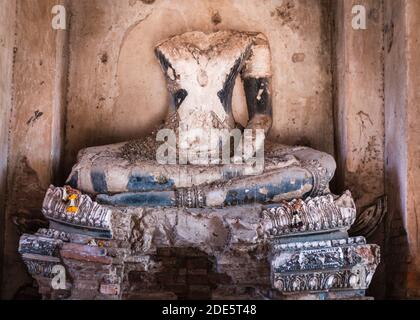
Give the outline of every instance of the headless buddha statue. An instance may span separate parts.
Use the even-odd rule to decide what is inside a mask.
[[[124,206],[143,206],[216,207],[257,203],[274,203],[286,200],[319,196],[329,192],[328,185],[335,172],[335,160],[327,154],[305,147],[289,147],[256,139],[257,131],[267,135],[272,125],[271,72],[271,61],[269,44],[264,34],[232,31],[223,31],[214,33],[191,32],[176,36],[157,45],[155,52],[165,75],[170,96],[170,107],[164,124],[145,139],[106,146],[89,148],[81,151],[67,183],[72,187],[94,196],[99,203]],[[209,136],[211,131],[227,132],[240,127],[235,121],[232,110],[232,96],[236,78],[240,75],[243,82],[249,118],[246,128],[254,135],[252,153],[239,159],[231,152],[246,147],[244,139],[233,144],[229,157],[234,156],[230,162],[195,163],[182,155],[202,153],[207,158],[218,159],[220,150],[231,144],[231,140],[218,137],[215,144],[203,143],[203,136]],[[167,141],[158,137],[163,128],[175,132],[176,142],[173,146],[178,161],[182,158],[187,160],[163,164],[156,159],[160,149]],[[252,169],[254,165],[247,162],[248,158],[256,156],[261,149],[265,152],[263,169],[257,173]],[[171,152],[170,147],[165,150]]]
[[[25,234],[20,239],[19,250],[30,274],[38,283],[43,298],[68,297],[72,299],[113,299],[162,297],[195,298],[196,292],[188,286],[187,294],[164,284],[161,274],[178,274],[178,267],[162,262],[167,258],[175,261],[205,260],[215,275],[223,275],[223,281],[213,281],[207,298],[230,298],[245,297],[261,299],[337,299],[360,298],[368,288],[380,259],[379,247],[367,244],[363,237],[349,238],[347,231],[356,219],[356,207],[349,191],[338,197],[329,192],[329,183],[335,172],[335,161],[330,155],[305,147],[290,147],[264,141],[257,136],[268,134],[272,124],[270,52],[268,41],[262,34],[226,31],[209,34],[190,32],[164,41],[157,46],[155,52],[165,75],[170,95],[170,108],[164,124],[144,139],[82,150],[64,188],[51,186],[45,196],[41,211],[50,223],[48,229],[40,229],[35,235]],[[232,95],[236,78],[241,75],[250,120],[244,129],[236,124],[232,111]],[[63,290],[51,290],[57,263],[69,274]],[[230,138],[231,131],[240,133],[243,139]],[[131,280],[132,273],[141,274],[140,279]],[[228,133],[212,135],[214,131]],[[257,168],[262,157],[262,168]],[[245,137],[250,131],[251,139]]]

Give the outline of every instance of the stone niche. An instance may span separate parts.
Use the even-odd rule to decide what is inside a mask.
[[[13,293],[32,281],[26,276],[27,272],[34,278],[42,296],[51,299],[162,299],[270,298],[275,299],[363,299],[379,260],[379,248],[364,239],[366,223],[355,222],[360,231],[352,239],[347,232],[356,220],[357,212],[372,204],[377,209],[376,200],[384,194],[383,149],[384,140],[382,58],[382,38],[383,22],[381,1],[363,1],[369,10],[370,28],[364,41],[344,23],[351,18],[351,6],[344,1],[315,0],[167,1],[163,0],[149,1],[69,1],[63,2],[71,19],[67,30],[58,32],[37,23],[50,14],[53,1],[38,4],[29,23],[46,32],[45,38],[32,52],[38,58],[31,78],[27,78],[24,69],[34,63],[23,52],[35,45],[24,36],[24,30],[17,30],[18,41],[23,48],[17,50],[14,77],[17,88],[14,103],[23,115],[12,113],[11,122],[14,126],[10,139],[9,174],[17,178],[30,171],[36,179],[37,198],[32,200],[33,193],[22,195],[21,188],[10,182],[10,200],[6,215],[11,220],[16,211],[29,212],[15,204],[22,198],[28,199],[32,213],[35,201],[50,225],[33,231],[23,227],[19,250],[26,265],[17,251],[18,236],[11,221],[6,226],[5,250],[8,254],[4,272],[5,291]],[[150,208],[122,208],[109,205],[99,205],[106,219],[98,226],[79,226],[80,233],[62,226],[61,218],[49,211],[54,192],[59,199],[63,190],[48,185],[64,186],[81,149],[136,139],[145,135],[163,120],[168,108],[169,97],[164,76],[153,50],[157,43],[172,36],[196,30],[208,33],[225,30],[263,33],[269,41],[271,51],[273,123],[269,139],[277,143],[315,149],[335,157],[338,168],[331,187],[338,195],[350,188],[355,202],[335,196],[324,200],[344,215],[340,219],[328,221],[309,237],[295,233],[292,240],[280,234],[271,217],[280,209],[257,205],[238,208],[168,208],[157,211]],[[248,120],[245,93],[239,76],[234,88],[232,105],[235,119],[244,126]],[[65,289],[51,290],[52,268],[59,262],[65,266],[68,281]],[[362,52],[368,60],[369,73],[360,72],[366,67],[362,62],[354,65],[354,74],[347,73],[348,67]],[[21,3],[16,7],[17,19],[27,16],[30,4]],[[42,101],[35,114],[24,102],[31,100]],[[379,212],[369,236],[380,223],[384,209]],[[35,90],[42,81],[52,95]],[[313,263],[300,263],[309,253],[315,256]],[[47,193],[42,207],[38,192]],[[318,262],[327,259],[333,261],[327,266],[321,266]],[[32,221],[34,214],[28,214],[23,221]],[[382,238],[373,236],[374,243],[381,244]],[[20,125],[28,114],[29,125]],[[52,49],[40,44],[55,43]],[[92,204],[96,194],[85,200]],[[19,168],[24,158],[26,170]],[[44,131],[37,133],[37,127],[42,125]],[[302,277],[292,278],[297,271]]]
[[[149,6],[140,1],[110,1],[106,5],[94,2],[71,2],[72,21],[69,32],[70,54],[66,135],[65,158],[67,174],[76,160],[76,155],[82,148],[135,139],[153,129],[164,118],[168,105],[168,95],[163,74],[154,53],[154,46],[159,42],[172,36],[190,31],[212,32],[218,30],[237,30],[264,33],[269,40],[272,56],[273,90],[273,127],[269,134],[277,141],[289,145],[303,144],[330,154],[334,154],[333,103],[331,62],[332,56],[331,45],[333,12],[328,1],[263,1],[215,1],[156,1]],[[246,124],[247,118],[243,88],[239,78],[234,90],[233,103],[235,117],[241,124]],[[86,117],[86,110],[91,110],[95,116]]]

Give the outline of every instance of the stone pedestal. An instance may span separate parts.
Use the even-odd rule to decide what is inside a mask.
[[[368,288],[380,260],[379,246],[373,245],[368,245],[363,237],[356,238],[345,238],[337,240],[330,240],[303,242],[294,242],[286,244],[277,244],[272,246],[271,273],[273,287],[280,292],[288,299],[301,298],[311,294],[320,298],[330,298],[334,299],[343,298],[354,298],[363,297],[365,292]]]
[[[296,200],[276,206],[253,205],[224,208],[189,209],[185,208],[151,208],[106,206],[95,203],[88,195],[80,195],[79,211],[69,214],[62,200],[64,189],[51,187],[44,200],[43,213],[50,221],[50,229],[41,229],[36,235],[22,235],[19,250],[31,274],[38,283],[40,292],[45,299],[347,299],[362,298],[369,285],[379,260],[379,247],[367,245],[363,238],[348,238],[347,231],[354,222],[356,211],[350,194],[346,193],[340,197],[330,195],[304,200]],[[65,271],[64,282],[57,289],[57,281],[62,266]]]

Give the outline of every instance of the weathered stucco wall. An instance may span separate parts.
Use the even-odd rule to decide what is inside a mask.
[[[385,102],[386,134],[386,163],[387,181],[386,186],[389,199],[389,215],[388,219],[389,238],[385,251],[387,263],[387,283],[388,295],[396,297],[406,296],[406,274],[407,264],[402,262],[407,260],[407,246],[405,233],[402,223],[402,219],[406,210],[406,200],[407,190],[406,186],[407,158],[407,147],[405,143],[406,103],[407,93],[406,89],[407,81],[407,66],[405,58],[406,50],[406,39],[405,0],[387,0],[385,4],[385,36],[386,40],[385,47]]]
[[[372,0],[338,0],[333,2],[335,7],[334,54],[335,59],[334,68],[334,104],[336,156],[338,167],[336,178],[336,191],[350,189],[356,201],[360,214],[365,207],[374,203],[385,194],[385,163],[384,152],[385,142],[384,105],[384,77],[383,73],[384,51],[384,41],[383,30],[384,22],[382,1]],[[371,288],[371,294],[378,298],[385,296],[385,260],[379,267]],[[366,9],[367,29],[354,30],[352,24],[353,15],[352,10],[355,5],[363,5]],[[374,235],[370,237],[369,242],[383,246],[385,234],[383,222]]]
[[[7,177],[7,154],[8,148],[9,126],[10,113],[12,101],[12,77],[13,55],[15,19],[16,5],[16,1],[0,1],[0,21],[3,21],[0,25],[0,281],[2,280],[3,260],[4,234],[5,212]]]
[[[407,186],[408,190],[407,197],[407,217],[405,221],[405,225],[408,231],[408,237],[412,259],[409,266],[408,287],[408,296],[420,298],[420,228],[419,224],[420,216],[420,196],[419,192],[420,188],[420,127],[418,122],[420,114],[420,37],[419,33],[420,27],[420,1],[410,1],[407,6],[408,50],[407,55],[408,77],[408,95],[407,118],[407,153],[408,158],[407,167]]]
[[[154,45],[161,40],[186,31],[199,30],[210,32],[214,30],[231,29],[264,32],[269,39],[272,49],[274,113],[274,126],[270,136],[281,142],[292,144],[305,144],[330,153],[334,153],[331,86],[331,38],[329,1],[321,0],[276,1],[236,0],[198,1],[192,0],[120,1],[71,1],[70,62],[66,142],[66,171],[74,163],[77,152],[84,147],[128,140],[145,134],[162,119],[166,111],[168,98],[162,73],[153,51]],[[236,115],[243,122],[247,120],[244,114],[244,101],[241,85],[237,83],[234,100]]]
[[[59,2],[54,0],[32,1],[16,1],[16,31],[11,33],[15,36],[14,61],[8,65],[13,68],[13,99],[8,127],[9,133],[7,195],[7,205],[4,228],[4,254],[2,294],[4,298],[11,298],[22,285],[32,283],[17,252],[19,233],[32,230],[41,222],[42,217],[40,209],[45,191],[53,180],[53,170],[61,160],[59,151],[62,121],[62,98],[64,91],[60,84],[64,83],[59,73],[63,73],[63,52],[65,40],[60,33],[51,27],[51,8]]]
[[[411,0],[386,0],[386,29],[385,90],[386,137],[387,181],[386,185],[389,198],[390,214],[388,218],[389,233],[387,237],[386,255],[389,257],[387,267],[388,296],[402,298],[400,297],[416,298],[420,297],[420,264],[419,243],[420,232],[418,222],[420,218],[417,206],[420,202],[419,189],[420,130],[417,122],[420,111],[419,95],[420,79],[419,73],[420,57],[420,41],[418,33],[420,26],[420,2]]]
[[[383,61],[383,9],[381,1],[373,0],[353,1],[339,0],[335,2],[337,9],[335,37],[336,43],[335,103],[337,158],[339,165],[338,175],[341,189],[352,188],[353,195],[359,207],[363,207],[371,204],[379,197],[384,196],[384,134]],[[362,5],[367,9],[367,30],[354,30],[352,26],[353,13],[352,8],[356,5]]]

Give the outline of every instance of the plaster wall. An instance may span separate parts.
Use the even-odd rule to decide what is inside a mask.
[[[377,199],[385,195],[385,163],[384,159],[385,137],[384,110],[384,76],[383,72],[384,54],[384,38],[383,29],[384,23],[383,2],[375,0],[352,1],[346,0],[333,1],[335,11],[334,46],[333,54],[335,58],[334,69],[334,108],[336,153],[337,167],[335,191],[340,192],[347,189],[351,190],[360,214],[366,207],[376,203]],[[368,294],[382,299],[385,295],[385,268],[386,262],[384,258],[379,266]],[[366,30],[353,28],[352,23],[354,16],[353,9],[355,5],[363,5],[366,10]],[[383,222],[377,230],[368,240],[383,247],[385,242],[385,226]]]
[[[7,156],[8,160],[7,185],[7,202],[4,227],[4,254],[2,294],[3,298],[12,298],[19,288],[31,282],[17,252],[19,235],[23,232],[30,231],[42,222],[42,215],[40,211],[44,193],[54,178],[53,170],[60,161],[59,141],[61,134],[60,125],[62,117],[61,104],[64,89],[60,86],[62,77],[57,74],[63,72],[63,64],[62,59],[65,40],[59,32],[51,27],[52,16],[51,11],[52,7],[61,2],[53,0],[34,1],[23,0],[16,2],[15,31],[8,30],[9,34],[14,36],[14,58],[12,62],[8,60],[8,66],[13,69],[13,86],[10,118],[7,124],[9,131]]]
[[[350,188],[359,208],[362,208],[371,204],[378,198],[384,195],[384,101],[383,90],[384,86],[383,71],[383,7],[381,1],[372,0],[356,1],[340,0],[335,2],[336,6],[335,53],[336,60],[335,69],[335,109],[337,158],[339,170],[337,176],[341,190]],[[362,5],[366,8],[367,22],[366,29],[355,30],[352,26],[352,20],[354,16],[351,9],[356,5]]]
[[[7,181],[7,154],[8,148],[9,126],[10,113],[12,101],[12,78],[13,56],[13,50],[15,35],[14,31],[15,25],[16,1],[0,1],[0,21],[3,21],[0,25],[0,250],[2,253],[4,242],[4,230]],[[3,263],[3,255],[0,255],[0,282]]]
[[[420,225],[419,227],[420,213],[419,209],[420,201],[420,183],[419,179],[420,175],[420,128],[418,124],[418,120],[420,113],[420,39],[419,31],[420,29],[420,1],[411,1],[407,3],[407,26],[408,32],[407,37],[408,41],[407,64],[408,77],[407,108],[407,189],[407,216],[405,223],[408,233],[408,238],[412,260],[410,261],[408,279],[408,297],[420,297]]]
[[[388,296],[393,297],[416,298],[420,297],[420,287],[419,220],[417,205],[420,200],[418,192],[419,184],[418,179],[420,171],[419,163],[420,151],[419,147],[420,133],[417,122],[420,110],[419,97],[420,76],[419,78],[420,50],[418,31],[420,27],[420,5],[419,1],[403,0],[393,1],[387,0],[385,4],[386,12],[385,36],[386,40],[385,77],[386,150],[387,192],[389,199],[388,234],[385,248],[387,257]]]

